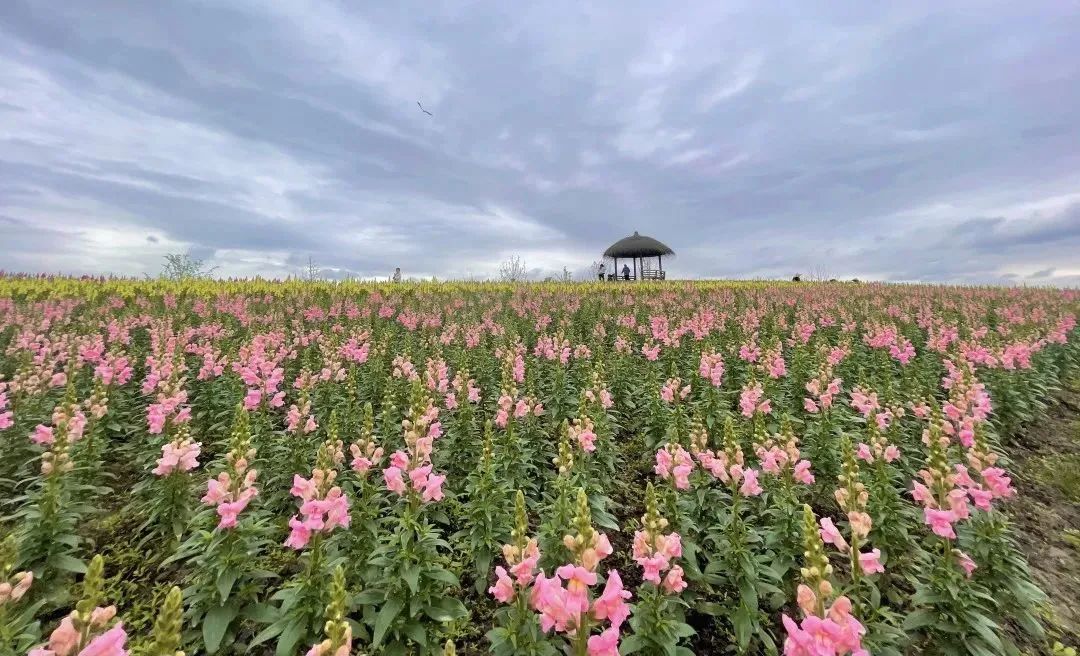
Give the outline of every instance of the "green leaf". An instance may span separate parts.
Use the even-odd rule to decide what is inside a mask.
[[[237,568],[231,568],[222,572],[217,579],[217,590],[220,596],[220,603],[224,604],[227,602],[233,587],[240,573]]]
[[[703,614],[715,617],[721,617],[726,615],[726,609],[720,604],[713,602],[701,602],[696,605],[697,611]]]
[[[285,624],[279,621],[271,625],[255,636],[247,646],[249,650],[264,643],[270,639],[275,637],[281,633],[285,628]]]
[[[619,652],[624,656],[635,653],[643,649],[645,645],[642,638],[638,635],[634,634],[629,636],[622,640],[619,646]]]
[[[426,645],[427,641],[427,634],[423,624],[420,622],[414,620],[407,623],[404,628],[404,633],[408,638],[422,647]]]
[[[80,574],[85,574],[87,570],[86,564],[82,561],[66,554],[54,554],[47,562],[48,566],[65,571]]]
[[[372,646],[376,647],[380,645],[385,635],[391,624],[401,611],[404,605],[404,601],[397,597],[387,600],[380,610],[375,621],[373,632]]]
[[[412,565],[403,573],[403,577],[411,592],[414,594],[418,591],[418,586],[420,571],[419,565]]]
[[[278,614],[276,610],[272,605],[257,603],[249,605],[243,609],[241,614],[245,618],[260,624],[270,624],[277,620]]]
[[[275,652],[276,656],[286,656],[297,653],[295,647],[304,636],[305,632],[305,624],[302,618],[298,618],[289,624],[287,628],[282,633],[277,643]]]
[[[365,590],[354,596],[354,602],[359,605],[371,605],[376,604],[384,600],[384,593],[379,590]]]
[[[449,598],[445,598],[436,605],[429,606],[425,608],[425,614],[432,619],[439,622],[448,622],[468,615],[468,610],[460,600]]]
[[[674,635],[680,638],[684,638],[692,636],[696,634],[696,631],[690,625],[680,622],[672,623],[672,631]]]
[[[745,651],[749,644],[753,629],[750,615],[745,605],[740,604],[732,616],[732,621],[736,636],[738,642],[741,650]]]
[[[212,607],[203,618],[203,640],[208,653],[213,653],[217,651],[228,628],[238,611],[233,605]]]
[[[905,632],[910,631],[914,631],[937,622],[937,614],[929,609],[919,609],[909,614],[905,619],[903,623],[903,628]]]
[[[434,568],[427,571],[426,575],[429,579],[443,582],[451,586],[456,587],[460,585],[458,577],[451,572],[442,568]]]

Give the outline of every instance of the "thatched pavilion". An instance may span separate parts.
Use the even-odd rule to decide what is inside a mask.
[[[619,240],[606,249],[603,254],[605,258],[612,258],[614,262],[612,273],[608,274],[608,280],[624,279],[629,280],[662,280],[667,278],[662,265],[662,258],[666,255],[671,256],[675,254],[671,248],[655,239],[647,236],[642,236],[636,230],[632,235]],[[619,269],[619,258],[632,260],[633,270],[629,275],[624,275]],[[656,258],[656,266],[652,267],[651,258]]]

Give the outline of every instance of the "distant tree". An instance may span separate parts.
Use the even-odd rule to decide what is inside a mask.
[[[165,262],[162,266],[160,276],[167,279],[176,280],[210,277],[218,267],[208,267],[203,260],[194,258],[190,253],[169,253],[164,256]]]
[[[832,277],[824,266],[815,265],[811,267],[807,275],[807,281],[823,282],[830,279]]]
[[[316,264],[311,256],[309,256],[305,272],[305,276],[308,281],[313,281],[322,277],[322,269]]]
[[[527,277],[527,267],[519,255],[513,255],[499,265],[499,277],[501,282],[511,282],[511,283],[524,281]]]
[[[562,282],[573,282],[573,275],[568,268],[564,266],[563,268],[562,277]]]

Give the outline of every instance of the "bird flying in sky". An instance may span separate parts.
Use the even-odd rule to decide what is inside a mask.
[[[421,111],[430,116],[434,115],[429,111],[423,108],[422,104],[418,101],[417,100],[417,104]]]

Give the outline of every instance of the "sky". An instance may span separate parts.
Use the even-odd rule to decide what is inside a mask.
[[[612,242],[637,230],[667,243],[678,255],[664,262],[671,278],[789,278],[794,274],[878,280],[1080,286],[1080,6],[1070,2],[741,2],[427,1],[402,3],[293,0],[4,2],[0,2],[0,271],[156,274],[166,253],[190,253],[226,276],[297,276],[313,261],[327,278],[386,276],[398,265],[406,277],[489,278],[508,257],[519,256],[534,277],[586,270]]]

